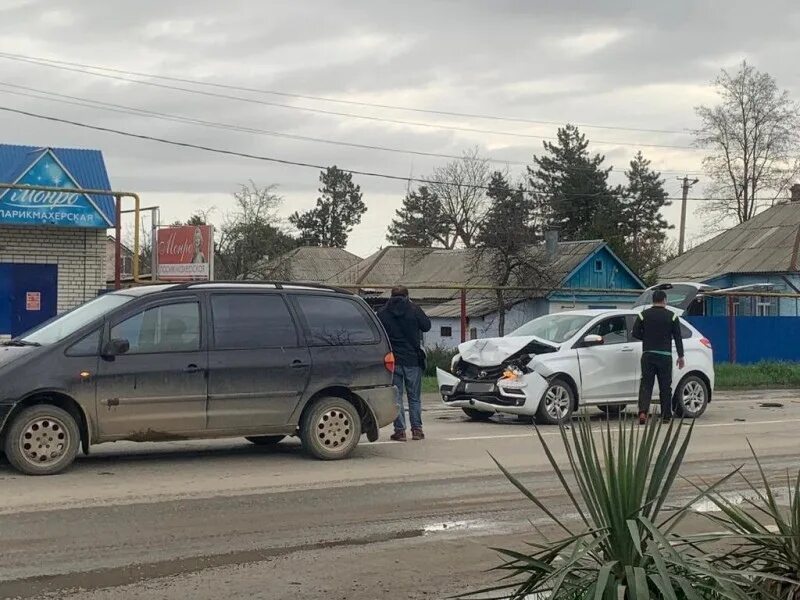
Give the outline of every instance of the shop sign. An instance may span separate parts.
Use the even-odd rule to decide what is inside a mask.
[[[80,193],[9,189],[0,191],[0,223],[20,225],[39,225],[105,229],[112,225],[103,216],[90,197]],[[80,189],[74,178],[53,154],[50,150],[44,153],[14,183],[38,186]]]
[[[34,292],[26,292],[26,311],[41,311],[41,292],[36,291]]]
[[[209,226],[180,226],[159,229],[157,233],[157,269],[158,279],[171,281],[208,280],[213,278],[213,228]]]

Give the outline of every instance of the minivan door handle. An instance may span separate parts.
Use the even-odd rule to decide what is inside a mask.
[[[295,369],[299,369],[308,367],[310,365],[309,364],[303,361],[298,359],[299,360],[294,360],[291,364],[291,368]]]
[[[195,364],[189,364],[184,370],[185,373],[197,373],[205,371],[206,370],[202,368]]]

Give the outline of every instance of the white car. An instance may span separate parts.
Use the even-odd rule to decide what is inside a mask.
[[[641,367],[642,343],[630,334],[638,313],[643,307],[627,310],[597,310],[575,311],[546,315],[529,322],[506,337],[474,340],[461,344],[449,372],[437,368],[438,386],[445,405],[461,408],[473,420],[488,420],[495,412],[534,417],[541,423],[554,424],[569,418],[577,406],[596,406],[607,412],[618,412],[627,404],[637,404]],[[678,413],[689,418],[699,417],[705,411],[714,389],[713,355],[710,342],[681,318],[686,365],[683,370],[673,367],[674,402]],[[657,383],[653,403],[658,404]],[[681,309],[671,308],[679,314]]]

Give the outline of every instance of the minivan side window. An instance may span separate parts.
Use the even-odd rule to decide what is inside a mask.
[[[97,329],[72,345],[66,350],[65,354],[68,356],[79,357],[94,356],[98,355],[101,336],[101,329]]]
[[[163,353],[168,352],[191,352],[200,350],[200,311],[198,302],[182,302],[162,305],[150,308],[133,316],[111,328],[111,339],[124,339],[129,342],[130,348],[127,354]]]
[[[213,322],[214,348],[221,350],[297,347],[298,343],[296,327],[284,299],[279,294],[214,294],[211,299]]]
[[[354,301],[349,299],[326,296],[303,295],[297,297],[297,304],[302,312],[310,332],[310,344],[317,346],[340,346],[377,343],[380,338],[378,329],[362,308]]]

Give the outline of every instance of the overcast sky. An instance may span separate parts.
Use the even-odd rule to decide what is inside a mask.
[[[800,1],[604,0],[546,2],[530,0],[322,1],[190,0],[0,0],[0,52],[257,89],[413,108],[585,124],[584,132],[615,169],[612,182],[621,182],[623,168],[639,148],[662,171],[670,195],[679,195],[678,175],[700,171],[702,154],[688,147],[696,121],[693,108],[716,98],[709,84],[720,69],[747,59],[800,99]],[[183,117],[265,131],[438,154],[458,154],[472,146],[518,175],[541,148],[541,138],[554,135],[557,126],[440,115],[338,103],[164,81],[158,83],[218,94],[202,95],[0,58],[0,106],[190,143],[301,162],[407,176],[422,176],[447,159],[331,145],[132,115],[8,93],[33,93],[7,84]],[[141,192],[146,204],[160,205],[164,222],[187,217],[192,211],[214,206],[221,211],[231,207],[230,193],[241,183],[276,184],[285,201],[282,214],[310,208],[317,198],[318,171],[114,136],[0,111],[0,142],[102,149],[114,188]],[[406,193],[404,182],[356,176],[369,210],[351,237],[350,250],[364,256],[383,245],[386,226]],[[489,132],[472,132],[317,113],[297,107]],[[690,235],[703,232],[701,219],[691,217]],[[588,125],[676,131],[672,133],[642,132]],[[678,205],[666,210],[669,221],[677,223]],[[217,96],[251,98],[250,102]],[[702,184],[691,195],[702,196]]]

